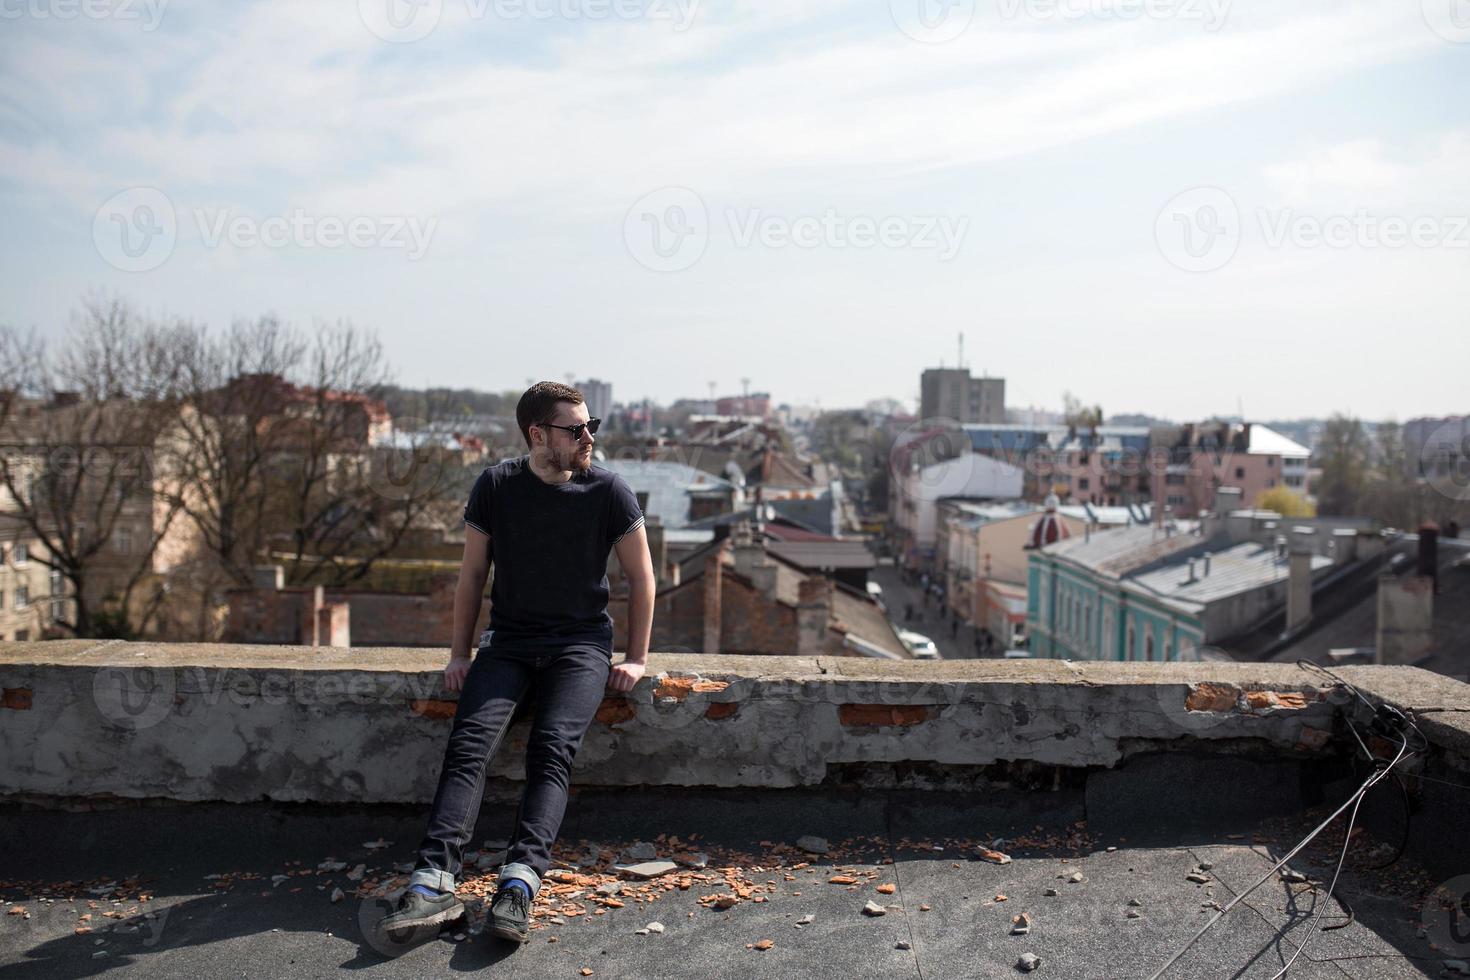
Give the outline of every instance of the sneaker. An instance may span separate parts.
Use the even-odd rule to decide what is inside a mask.
[[[454,893],[442,893],[432,898],[410,887],[402,895],[395,910],[383,919],[380,928],[386,933],[396,933],[431,926],[436,926],[462,918],[465,911],[463,904]]]
[[[519,943],[525,943],[529,937],[528,919],[532,900],[526,890],[518,887],[502,887],[497,890],[489,911],[489,931],[497,937]]]

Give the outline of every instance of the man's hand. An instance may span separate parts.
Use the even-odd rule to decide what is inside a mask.
[[[467,655],[452,654],[444,672],[444,685],[447,691],[461,691],[464,679],[469,670],[473,659]]]
[[[625,692],[631,690],[642,677],[645,670],[645,663],[634,663],[624,662],[612,666],[607,686],[614,691]]]

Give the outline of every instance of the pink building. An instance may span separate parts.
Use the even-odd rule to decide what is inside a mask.
[[[1309,501],[1311,494],[1309,473],[1310,450],[1261,423],[1207,423],[1163,431],[1162,447],[1168,451],[1168,464],[1153,474],[1156,500],[1161,500],[1178,515],[1187,517],[1213,509],[1215,491],[1224,485],[1241,489],[1241,507],[1252,508],[1263,492],[1283,485]]]

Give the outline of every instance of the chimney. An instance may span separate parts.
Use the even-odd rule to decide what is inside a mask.
[[[1205,552],[1203,556],[1203,576],[1208,577],[1211,571],[1212,557],[1212,552]]]
[[[1298,541],[1292,544],[1289,557],[1286,633],[1293,633],[1308,623],[1312,614],[1312,581],[1311,564],[1313,555],[1306,543]]]
[[[763,543],[755,539],[749,524],[743,522],[737,526],[733,539],[734,572],[749,579],[761,594],[769,597],[774,595],[776,587],[777,565],[768,557]]]
[[[705,557],[703,570],[702,613],[704,635],[703,640],[703,652],[707,654],[718,654],[720,650],[720,643],[722,631],[722,580],[723,558],[727,546],[722,543]]]
[[[1416,575],[1428,578],[1432,581],[1435,593],[1439,593],[1438,564],[1438,545],[1439,529],[1437,525],[1431,522],[1421,525],[1418,531],[1418,549]]]
[[[1196,573],[1196,559],[1191,557],[1187,561],[1187,577],[1186,584],[1191,584],[1198,581],[1198,577]]]
[[[799,599],[797,611],[797,656],[816,656],[824,651],[828,631],[832,617],[832,582],[823,576],[813,575],[802,580],[799,585]]]
[[[1219,518],[1227,518],[1231,511],[1242,509],[1243,493],[1242,488],[1231,486],[1222,486],[1215,489],[1214,512]]]
[[[1413,664],[1433,647],[1433,623],[1434,583],[1431,577],[1423,575],[1410,575],[1401,580],[1393,573],[1385,571],[1379,578],[1378,587],[1376,650],[1375,664]]]

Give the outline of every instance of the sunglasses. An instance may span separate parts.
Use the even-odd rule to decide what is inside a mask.
[[[580,440],[584,429],[593,434],[597,433],[602,420],[598,418],[592,418],[584,423],[580,423],[570,426],[557,425],[552,423],[540,423],[545,427],[553,428],[568,431],[572,436],[574,440]]]

